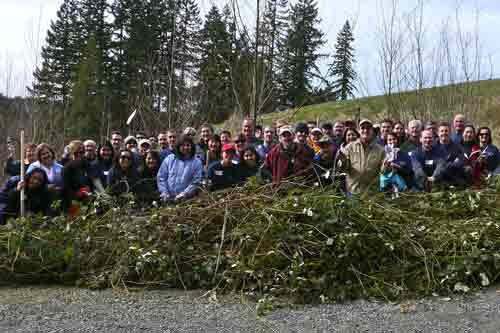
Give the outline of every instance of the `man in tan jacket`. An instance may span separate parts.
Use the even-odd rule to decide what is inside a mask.
[[[384,147],[376,143],[374,136],[373,125],[370,120],[364,119],[359,123],[360,133],[360,138],[346,146],[341,157],[341,168],[346,174],[346,189],[348,194],[358,194],[371,189],[376,190],[378,187],[379,176],[382,164],[385,156]]]

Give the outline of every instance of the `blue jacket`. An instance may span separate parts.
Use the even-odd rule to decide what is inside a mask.
[[[429,177],[433,177],[437,181],[441,181],[443,177],[445,169],[445,163],[444,156],[442,150],[435,146],[434,146],[431,151],[424,151],[422,147],[418,147],[417,149],[413,151],[409,154],[411,158],[412,167],[414,175],[414,184],[419,191],[424,189],[425,180]]]
[[[498,166],[500,159],[500,153],[497,147],[491,144],[488,144],[485,149],[482,150],[486,156],[486,158],[487,168],[489,172],[493,172]]]
[[[269,152],[274,146],[276,144],[272,143],[271,145],[265,144],[267,143],[262,143],[256,147],[256,151],[259,156],[261,160],[264,160]]]
[[[458,145],[462,143],[463,137],[463,133],[453,132],[450,137],[451,141],[456,144]]]
[[[171,198],[183,193],[184,197],[191,197],[195,195],[197,190],[203,179],[203,166],[201,160],[195,157],[188,159],[180,159],[176,154],[171,154],[165,158],[165,159],[162,163],[157,176],[158,189],[161,194]]]
[[[63,169],[62,165],[56,162],[54,162],[51,168],[53,171],[53,175],[52,179],[48,178],[48,182],[49,184],[53,184],[60,188],[63,188],[64,183],[62,173]],[[38,161],[31,163],[26,172],[30,172],[37,168],[43,169],[49,178],[49,174],[47,168],[42,165],[39,161]]]

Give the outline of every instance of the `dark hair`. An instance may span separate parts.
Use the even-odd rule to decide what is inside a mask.
[[[401,121],[399,120],[397,120],[393,122],[393,126],[394,128],[397,124],[402,125],[403,128],[405,128],[405,124]]]
[[[359,139],[360,135],[358,131],[354,128],[347,128],[344,132],[343,138],[342,142],[345,143],[347,142],[347,135],[349,131],[353,131]]]
[[[160,166],[161,158],[159,152],[152,150],[151,150],[146,154],[145,159],[149,156],[150,156],[155,160],[158,162],[158,167]]]
[[[231,136],[231,132],[227,130],[224,130],[220,132],[220,135],[225,134],[227,134],[230,138]]]
[[[326,129],[329,130],[333,129],[333,126],[331,122],[325,122],[327,123],[323,123],[321,127],[322,129]]]
[[[256,125],[254,129],[255,131],[258,130],[262,131],[263,129],[262,125]]]
[[[116,130],[111,132],[111,136],[114,135],[118,135],[122,136],[121,132]]]
[[[241,156],[241,162],[244,164],[246,164],[244,158],[244,153],[248,151],[251,151],[254,155],[256,159],[255,159],[258,166],[260,163],[260,157],[256,150],[253,146],[249,146],[245,148],[243,152],[243,156]]]
[[[387,123],[391,124],[391,128],[394,124],[394,122],[390,119],[386,118],[382,120],[381,123],[381,124],[383,123]]]
[[[97,159],[100,161],[102,161],[101,150],[103,147],[107,147],[109,148],[111,152],[111,156],[110,160],[113,161],[114,159],[114,149],[110,141],[106,140],[103,144],[99,145],[99,146],[97,150]]]
[[[479,138],[479,133],[483,130],[487,130],[489,134],[488,137],[487,144],[492,144],[492,136],[491,132],[492,133],[490,128],[486,126],[482,126],[484,127],[480,127],[477,132]]]
[[[306,123],[300,122],[299,124],[298,122],[295,128],[295,131],[296,133],[301,132],[305,133],[305,135],[309,135],[309,129]]]
[[[177,143],[175,149],[175,154],[177,158],[181,158],[182,156],[181,152],[180,151],[181,146],[186,143],[190,144],[191,148],[190,158],[193,158],[195,155],[196,151],[196,147],[193,140],[190,136],[184,135],[183,135]]]
[[[438,128],[441,127],[446,127],[451,128],[450,124],[447,122],[443,121],[438,124]]]
[[[400,143],[401,139],[397,134],[393,132],[389,132],[387,135],[387,138],[390,136],[394,137],[396,139],[397,143],[398,144],[396,144],[398,148],[399,146],[401,143],[401,141]],[[387,139],[385,140],[387,141]]]
[[[115,158],[114,163],[116,168],[120,170],[121,170],[121,166],[120,166],[119,162],[121,154],[125,152],[129,154],[131,156],[130,163],[131,161],[130,169],[135,168],[135,160],[134,155],[132,151],[127,149],[120,149],[119,153],[113,158]]]

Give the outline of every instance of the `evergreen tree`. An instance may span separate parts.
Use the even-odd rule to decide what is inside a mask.
[[[283,71],[284,57],[286,50],[285,46],[289,15],[288,4],[288,0],[267,0],[263,16],[262,29],[262,35],[261,37],[263,49],[262,56],[266,65],[266,73],[265,80],[267,87],[266,91],[271,91],[272,95],[271,100],[273,104],[278,104],[276,98],[286,95],[285,88],[280,86],[278,78]]]
[[[60,8],[57,13],[57,19],[51,22],[50,28],[47,33],[46,41],[46,45],[42,47],[41,58],[42,56],[42,63],[41,67],[35,69],[33,87],[31,90],[32,95],[43,102],[54,103],[61,103],[64,105],[69,105],[73,77],[79,61],[80,44],[78,19],[79,9],[75,0],[64,0]]]
[[[318,10],[315,0],[298,0],[297,3],[291,6],[288,31],[286,37],[286,46],[285,57],[283,61],[283,71],[279,79],[281,87],[287,87],[285,103],[290,102],[294,105],[298,105],[307,101],[309,95],[313,89],[312,83],[315,78],[320,78],[319,69],[317,65],[317,61],[324,56],[317,52],[325,42],[323,38],[324,34],[321,31],[318,26],[321,22],[318,16]]]
[[[104,77],[102,70],[102,63],[100,51],[97,46],[96,36],[91,35],[84,50],[79,68],[77,79],[73,89],[73,100],[71,112],[67,124],[69,132],[73,137],[86,138],[99,138],[104,132],[104,122],[99,120],[101,120],[105,110],[105,92],[103,87]]]
[[[201,106],[204,117],[208,122],[218,122],[227,118],[230,114],[232,110],[234,102],[230,71],[230,62],[233,57],[231,43],[231,35],[228,31],[221,14],[215,5],[210,10],[206,17],[205,23],[201,33],[202,46],[199,79],[202,91],[202,97]]]
[[[352,44],[354,40],[353,33],[349,21],[346,22],[337,37],[337,41],[335,47],[336,51],[334,57],[333,62],[330,66],[329,70],[329,74],[335,78],[332,88],[336,96],[342,100],[346,100],[348,97],[353,96],[356,89],[354,82],[356,78],[356,73],[352,66],[355,61],[354,56],[354,49]]]

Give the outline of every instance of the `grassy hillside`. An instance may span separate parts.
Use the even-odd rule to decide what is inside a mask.
[[[264,115],[262,119],[266,125],[278,120],[294,123],[300,121],[314,120],[320,122],[327,120],[346,119],[355,119],[359,116],[362,118],[366,117],[376,120],[388,116],[394,118],[413,118],[412,113],[422,109],[422,105],[426,106],[430,104],[443,105],[443,109],[448,108],[450,113],[468,111],[475,120],[489,123],[493,120],[500,125],[500,79],[474,82],[467,85],[463,84],[425,89],[418,93],[413,91],[395,94],[390,98],[384,95],[355,99],[347,101],[330,102],[302,107],[282,112],[275,112]],[[441,110],[435,110],[435,120],[444,119]],[[404,113],[405,117],[397,117]],[[391,102],[393,107],[389,107]]]

